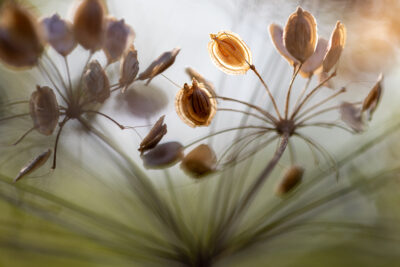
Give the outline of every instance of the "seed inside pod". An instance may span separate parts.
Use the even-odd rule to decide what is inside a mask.
[[[169,143],[164,143],[157,146],[153,149],[146,153],[142,155],[142,159],[145,167],[149,169],[156,169],[168,167],[176,163],[183,158],[183,146],[178,142],[167,142]]]
[[[189,75],[190,79],[191,79],[195,78],[199,83],[203,85],[205,89],[206,89],[210,92],[213,97],[216,97],[215,89],[213,83],[212,83],[204,78],[204,77],[191,67],[187,67],[185,70],[188,75]]]
[[[25,166],[21,169],[19,173],[14,180],[14,184],[16,182],[25,176],[31,173],[37,169],[44,165],[49,158],[51,154],[51,149],[48,149],[48,150],[44,152],[35,158]]]
[[[350,103],[346,102],[343,102],[340,107],[340,111],[342,120],[352,129],[357,133],[361,133],[364,129],[364,124],[362,120],[361,111],[361,110],[354,105]]]
[[[75,39],[73,31],[72,24],[60,18],[58,14],[56,14],[50,17],[42,19],[41,24],[44,30],[44,35],[47,41],[57,52],[63,56],[66,56],[76,47],[77,43]]]
[[[325,72],[329,72],[337,63],[340,57],[345,44],[346,38],[346,30],[344,25],[339,21],[338,21],[333,32],[332,33],[330,40],[329,46],[323,62],[323,71]]]
[[[94,60],[89,63],[88,68],[85,73],[83,77],[83,84],[90,98],[100,103],[104,103],[105,100],[109,98],[110,94],[110,90],[109,81],[107,76],[100,64],[97,60]]]
[[[142,141],[138,150],[142,153],[153,148],[160,142],[162,138],[167,132],[167,126],[164,122],[165,115],[162,115],[147,135]]]
[[[134,47],[135,46],[131,45],[130,48],[123,58],[120,65],[120,74],[121,76],[119,80],[120,85],[122,89],[121,92],[124,93],[127,89],[134,81],[138,73],[139,69],[139,63],[137,57],[137,52]]]
[[[286,194],[295,188],[301,181],[304,173],[304,169],[302,167],[295,165],[293,165],[286,171],[283,177],[277,186],[275,191],[277,195],[282,196]]]
[[[195,178],[199,178],[210,173],[214,171],[216,166],[217,158],[213,150],[207,145],[201,144],[195,148],[184,157],[180,165],[183,170],[188,174]]]
[[[365,99],[364,99],[362,107],[362,112],[368,111],[368,120],[371,120],[372,116],[378,105],[382,94],[382,87],[381,85],[383,77],[381,73],[378,79],[377,83],[375,85],[371,90]]]

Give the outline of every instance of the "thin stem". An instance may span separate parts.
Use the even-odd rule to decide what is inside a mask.
[[[72,89],[72,83],[71,78],[69,65],[67,56],[65,56],[64,59],[66,69],[67,73],[69,89],[69,93],[71,97],[72,100],[74,97]]]
[[[14,146],[21,142],[25,137],[35,129],[37,128],[35,127],[30,128],[28,131],[27,131],[19,138],[18,139],[18,140],[13,143]]]
[[[294,110],[296,110],[298,106],[300,103],[300,102],[304,96],[304,95],[306,92],[312,80],[312,76],[313,78],[312,74],[307,80],[307,81],[299,96],[296,101],[294,108]]]
[[[224,108],[218,108],[217,111],[227,111],[236,112],[251,116],[255,118],[257,118],[267,123],[271,123],[271,121],[265,119],[265,117],[262,117],[256,114],[249,112],[236,109]]]
[[[66,123],[69,119],[68,117],[65,117],[63,121],[60,123],[58,132],[56,138],[55,144],[54,147],[53,164],[51,168],[52,169],[54,170],[56,167],[57,150],[60,136],[63,128]]]
[[[48,78],[54,87],[55,89],[65,102],[68,106],[70,104],[68,100],[61,91],[55,83],[53,79],[52,78],[49,73],[43,65],[39,62],[38,64],[38,68],[40,72],[41,72],[43,76]]]
[[[289,118],[288,117],[289,108],[291,92],[293,85],[294,82],[303,64],[302,62],[294,72],[288,89],[286,97],[285,106],[285,119]]]
[[[317,122],[316,123],[304,124],[300,124],[295,128],[311,127],[315,126],[316,127],[321,127],[330,128],[335,127],[346,131],[350,133],[354,134],[354,131],[352,131],[349,129],[339,124],[335,123]]]
[[[21,117],[27,116],[31,114],[29,113],[24,113],[22,114],[12,115],[12,116],[0,118],[0,122],[7,120],[16,118]]]
[[[161,73],[160,75],[170,82],[171,83],[176,87],[180,89],[184,88],[182,87],[184,86],[181,86],[169,78],[165,75]]]
[[[114,119],[107,115],[101,112],[93,110],[85,110],[82,112],[87,113],[92,113],[102,116],[106,118],[115,124],[122,130],[126,129],[128,128],[124,126],[119,123]]]
[[[5,103],[1,103],[0,106],[2,108],[9,106],[21,104],[25,104],[29,103],[29,100],[19,100],[21,101],[16,101]]]
[[[67,87],[62,75],[61,74],[60,70],[59,69],[52,59],[51,58],[47,53],[44,53],[45,58],[47,58],[47,59],[50,63],[53,69],[54,71],[55,69],[56,74],[58,77],[62,86],[63,86],[66,92],[67,92]]]

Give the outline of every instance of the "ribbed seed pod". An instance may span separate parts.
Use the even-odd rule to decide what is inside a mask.
[[[295,188],[301,181],[304,173],[304,169],[301,167],[297,165],[293,165],[286,171],[283,177],[279,183],[276,189],[276,194],[280,196],[282,196],[286,194]]]
[[[104,51],[108,61],[108,64],[118,61],[133,41],[135,36],[133,29],[128,25],[124,23],[126,22],[122,19],[118,21],[117,19],[113,18],[107,18],[107,20],[105,28],[105,32],[103,50]]]
[[[371,120],[372,116],[378,105],[382,94],[382,85],[381,85],[383,78],[382,74],[381,74],[378,79],[377,83],[375,85],[371,90],[365,99],[364,99],[362,107],[362,112],[368,112],[368,120]]]
[[[206,89],[210,92],[213,97],[216,97],[215,88],[213,84],[214,83],[212,83],[204,78],[204,77],[191,67],[188,67],[185,69],[191,80],[194,78],[201,84],[203,85],[205,89]]]
[[[317,46],[314,53],[308,58],[302,66],[300,72],[299,72],[302,77],[307,78],[311,77],[321,67],[327,50],[328,45],[328,41],[322,38],[319,38]]]
[[[275,24],[271,24],[269,27],[270,36],[273,43],[275,47],[282,56],[288,61],[290,65],[294,66],[299,64],[298,60],[293,57],[287,50],[284,44],[283,39],[283,30],[280,26]]]
[[[52,152],[51,149],[48,149],[48,150],[42,153],[35,158],[22,168],[14,180],[14,183],[18,181],[25,176],[31,173],[45,164],[49,158]]]
[[[87,69],[83,77],[83,85],[90,98],[100,103],[104,103],[105,100],[109,98],[110,94],[110,90],[109,81],[107,76],[100,64],[97,60],[92,60],[89,64]]]
[[[344,25],[339,21],[336,24],[335,28],[332,33],[330,40],[329,47],[323,62],[323,71],[328,73],[337,63],[340,57],[345,44],[346,38],[346,30]]]
[[[141,142],[138,150],[142,153],[153,148],[160,142],[163,137],[167,132],[167,126],[164,122],[165,115],[162,115],[152,128],[145,138]]]
[[[64,20],[60,18],[58,14],[55,14],[52,16],[41,20],[41,24],[44,30],[44,35],[47,42],[60,54],[65,57],[73,51],[77,44],[73,31],[73,28],[71,23]]]
[[[153,149],[141,156],[145,167],[149,169],[155,169],[164,168],[173,165],[179,161],[183,158],[183,146],[178,142],[167,142],[169,143],[164,143],[157,146]]]
[[[124,56],[120,64],[120,76],[119,83],[122,89],[121,92],[124,93],[129,86],[133,83],[138,73],[139,69],[139,63],[137,57],[137,52],[134,47],[135,46],[131,45],[129,50],[128,51]]]
[[[216,167],[217,158],[213,150],[209,146],[205,144],[201,144],[195,148],[190,152],[183,158],[180,166],[186,173],[195,178],[200,178],[214,171]]]

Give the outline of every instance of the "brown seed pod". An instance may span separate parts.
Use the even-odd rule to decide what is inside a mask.
[[[286,194],[295,188],[301,181],[304,173],[304,169],[301,167],[297,165],[293,165],[286,171],[283,177],[277,186],[275,191],[277,195],[282,196]]]
[[[332,33],[330,40],[329,46],[323,62],[323,71],[328,73],[337,63],[340,57],[345,44],[346,38],[346,30],[344,25],[339,21],[336,24],[335,28]]]
[[[36,20],[28,10],[13,2],[9,1],[3,5],[0,11],[0,59],[7,64],[14,67],[31,67],[37,64],[39,58],[43,50],[42,34],[41,34],[40,29]]]
[[[283,42],[283,30],[280,26],[275,24],[271,24],[269,27],[270,36],[273,43],[275,47],[282,56],[288,61],[290,65],[294,66],[299,64],[298,60],[293,57],[287,50]]]
[[[316,47],[317,37],[317,25],[315,20],[311,13],[305,11],[299,6],[296,11],[290,15],[285,27],[283,35],[284,44],[288,52],[301,63],[304,63],[314,52]]]
[[[52,152],[51,149],[48,149],[48,150],[42,153],[35,158],[22,168],[16,177],[13,182],[15,183],[16,182],[25,176],[31,173],[39,168],[44,165],[49,158]]]
[[[328,41],[322,38],[319,38],[317,46],[314,53],[308,58],[302,66],[300,72],[299,72],[302,77],[307,78],[311,77],[321,66],[323,62],[327,49],[328,45]]]
[[[180,166],[185,172],[195,178],[199,178],[212,172],[215,171],[216,166],[217,158],[213,150],[207,145],[201,144],[195,148],[190,152],[183,158]]]
[[[361,110],[354,105],[350,103],[346,102],[343,102],[340,107],[340,111],[342,120],[352,129],[357,133],[361,133],[364,129],[364,124],[362,120],[361,111]]]
[[[216,34],[210,34],[211,41],[208,44],[208,51],[211,58],[215,65],[219,68],[224,72],[228,74],[245,74],[249,70],[252,63],[252,55],[250,50],[243,40],[236,34],[232,32],[228,31],[223,31]]]
[[[149,169],[155,169],[164,168],[173,165],[183,158],[183,146],[178,142],[168,142],[159,145],[142,156],[142,159],[145,167]]]
[[[108,99],[110,95],[110,89],[108,77],[98,61],[93,59],[89,64],[87,69],[83,77],[83,85],[90,98],[100,103],[104,103],[104,101]]]
[[[129,86],[133,83],[138,73],[139,69],[139,63],[137,57],[137,52],[134,47],[135,46],[131,45],[129,50],[128,51],[124,56],[120,64],[120,76],[119,83],[122,89],[121,92],[124,93]]]
[[[199,84],[198,84],[197,80],[193,78],[191,87],[185,83],[183,88],[177,93],[175,100],[175,105],[176,111],[179,117],[188,125],[192,127],[203,126],[208,126],[211,122],[216,113],[217,103],[215,97],[214,99],[208,90],[207,90]]]
[[[372,116],[378,105],[382,94],[382,85],[381,85],[383,78],[382,74],[381,74],[378,79],[377,83],[375,85],[371,90],[365,99],[364,99],[362,107],[362,112],[368,111],[368,120],[371,120]]]
[[[213,97],[216,97],[215,88],[213,84],[214,83],[212,83],[204,78],[204,77],[192,68],[191,67],[187,67],[185,70],[186,72],[189,76],[191,80],[194,78],[201,84],[203,85],[205,89],[206,89],[210,92]]]
[[[154,125],[150,131],[145,138],[141,142],[138,150],[142,153],[153,148],[160,142],[163,137],[167,132],[167,126],[164,122],[165,115],[164,115],[159,118],[159,119]]]
[[[39,132],[47,136],[51,135],[56,127],[58,123],[59,115],[59,107],[57,102],[56,97],[52,89],[46,86],[43,87],[37,86],[37,90],[33,92],[30,98],[30,114],[34,124],[34,128]]]
[[[71,23],[60,18],[58,14],[52,16],[41,20],[41,23],[46,41],[60,54],[65,57],[73,51],[77,44],[73,31],[73,27]]]
[[[138,80],[148,80],[145,85],[148,85],[154,77],[163,72],[172,65],[175,61],[176,57],[180,51],[180,48],[175,48],[171,51],[167,52],[165,52],[161,55],[155,60],[154,60],[148,68],[139,75]]]

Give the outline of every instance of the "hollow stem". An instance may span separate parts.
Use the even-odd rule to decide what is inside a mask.
[[[285,119],[289,118],[288,117],[289,108],[290,100],[291,93],[294,82],[302,66],[302,63],[301,63],[294,72],[292,76],[291,82],[290,82],[286,97],[285,106]]]

